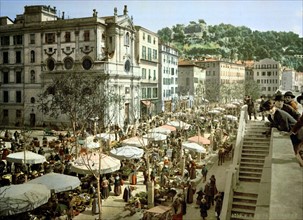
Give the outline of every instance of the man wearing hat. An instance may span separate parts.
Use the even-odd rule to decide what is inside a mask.
[[[295,153],[298,153],[298,146],[303,140],[303,112],[300,118],[299,118],[297,122],[292,128],[291,132],[295,135],[296,135],[297,139],[293,140],[294,144],[294,149]],[[297,97],[297,102],[301,104],[303,107],[303,92],[301,95]]]
[[[271,123],[271,127],[275,127],[280,131],[290,132],[292,130],[291,129],[297,121],[288,113],[278,108],[269,100],[262,105],[263,110],[268,114],[268,119]]]
[[[276,107],[282,110],[287,112],[288,113],[296,120],[298,120],[300,116],[300,113],[293,108],[289,105],[284,103],[284,98],[282,94],[281,93],[277,93],[274,98],[274,103]]]
[[[297,112],[298,110],[298,105],[294,99],[295,97],[291,91],[287,91],[284,95],[285,103],[289,105],[295,109]]]

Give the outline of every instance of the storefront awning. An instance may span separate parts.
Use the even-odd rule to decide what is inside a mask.
[[[141,101],[144,105],[149,106],[151,105],[151,102],[147,100],[143,100],[145,101]]]

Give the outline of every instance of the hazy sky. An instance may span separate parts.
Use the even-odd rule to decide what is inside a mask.
[[[25,5],[49,5],[57,8],[58,15],[65,11],[65,18],[70,18],[87,17],[92,16],[93,9],[98,10],[98,16],[112,16],[116,6],[118,10],[118,14],[122,14],[124,5],[128,5],[128,14],[133,17],[135,25],[139,25],[154,32],[165,27],[171,27],[176,24],[183,24],[187,25],[191,21],[198,22],[199,19],[203,19],[209,25],[214,25],[222,23],[229,24],[236,26],[245,26],[253,30],[266,31],[292,31],[303,37],[303,0],[207,0],[131,0],[127,1],[119,0],[46,0],[0,0],[0,16],[7,16],[14,20],[17,14],[23,14]]]

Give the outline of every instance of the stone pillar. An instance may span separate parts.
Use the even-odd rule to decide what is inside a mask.
[[[147,191],[148,199],[148,208],[150,208],[154,207],[154,181],[148,181],[147,185],[148,187]]]

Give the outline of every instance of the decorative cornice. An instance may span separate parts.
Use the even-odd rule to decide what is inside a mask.
[[[56,53],[57,49],[56,50],[55,48],[53,52],[48,52],[47,49],[44,49],[45,54],[48,54],[46,55],[51,56]]]
[[[81,52],[87,55],[91,52],[92,52],[94,47],[90,47],[92,48],[89,50],[83,50],[83,47],[80,47]]]
[[[74,52],[75,48],[71,48],[73,49],[69,52],[65,52],[63,47],[62,49],[61,47],[62,52],[66,55],[68,56],[72,54]]]

